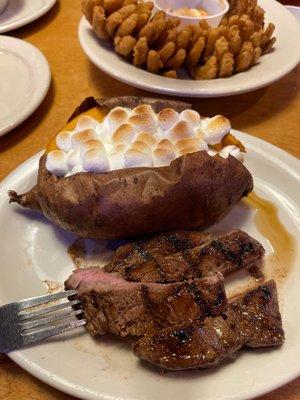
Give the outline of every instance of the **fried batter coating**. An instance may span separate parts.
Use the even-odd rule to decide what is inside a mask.
[[[161,17],[154,20],[152,20],[144,26],[138,35],[138,38],[145,37],[147,38],[148,45],[149,45],[153,44],[163,30],[165,25],[165,18]]]
[[[232,15],[229,19],[229,26],[237,25],[238,27],[239,17],[238,15]]]
[[[141,37],[137,42],[134,47],[133,50],[133,62],[135,66],[141,67],[145,65],[146,66],[149,49],[146,37]]]
[[[252,21],[253,20],[254,12],[254,10],[257,5],[257,0],[248,0],[248,4],[246,13],[249,17]]]
[[[261,34],[259,32],[255,32],[251,35],[250,40],[252,44],[254,46],[252,47],[256,47],[260,46],[261,40]]]
[[[121,8],[123,6],[124,0],[104,0],[104,6],[103,6],[106,13],[109,15]]]
[[[115,45],[115,49],[117,53],[126,57],[130,55],[132,53],[134,45],[136,44],[136,39],[131,36],[126,36],[120,37],[122,36],[116,36],[114,41]]]
[[[253,15],[253,19],[254,27],[255,31],[259,31],[264,25],[264,16],[265,12],[264,11],[261,7],[257,5],[254,10]]]
[[[251,42],[244,42],[240,52],[236,58],[235,63],[236,64],[235,69],[236,72],[241,72],[247,70],[250,66],[252,62],[254,51],[253,46]]]
[[[254,31],[254,24],[247,15],[243,15],[239,18],[238,25],[240,36],[243,42],[245,41],[249,41],[250,38]]]
[[[132,5],[130,4],[136,5],[138,4],[138,0],[125,0],[123,4],[123,8],[124,7],[128,5]]]
[[[162,31],[158,37],[157,38],[155,42],[159,48],[163,47],[164,45],[170,41],[176,42],[177,34],[177,30],[175,29],[180,23],[180,19],[178,18],[174,18],[170,19],[165,19],[165,25]],[[169,31],[170,32],[175,36],[171,37],[169,35]]]
[[[81,8],[83,13],[90,24],[92,24],[94,9],[97,6],[103,7],[104,3],[104,0],[82,0],[81,3]]]
[[[235,6],[233,8],[231,12],[232,15],[234,15],[234,14],[239,16],[246,13],[248,6],[248,0],[238,0],[237,2],[236,0]]]
[[[180,49],[184,49],[186,50],[192,37],[192,33],[191,29],[187,26],[178,33],[176,43],[177,41],[177,48]]]
[[[220,22],[219,26],[228,26],[229,24],[229,18],[227,14],[223,16]]]
[[[134,32],[136,36],[137,35],[149,21],[151,14],[145,13],[138,13],[138,18],[135,30]]]
[[[166,13],[162,10],[161,10],[157,12],[156,12],[151,21],[152,22],[156,21],[157,20],[164,19],[166,17]]]
[[[270,40],[274,32],[275,28],[274,24],[270,22],[268,26],[262,35],[260,46],[263,48]]]
[[[230,27],[228,33],[228,40],[230,52],[235,56],[240,52],[242,46],[242,42],[241,38],[239,34],[239,30],[237,26],[235,25],[234,25]]]
[[[195,66],[198,64],[201,56],[205,47],[205,41],[204,37],[199,37],[199,38],[192,48],[188,55],[187,60],[190,65]]]
[[[118,12],[114,12],[106,19],[105,24],[105,30],[111,38],[114,38],[115,34],[115,32],[120,25],[123,21],[123,19],[122,15]]]
[[[168,60],[174,55],[176,48],[176,46],[174,42],[169,42],[165,44],[158,52],[160,56],[160,58],[163,64],[165,64],[167,60]]]
[[[211,29],[211,27],[206,20],[200,20],[199,25],[199,26],[202,30],[206,30],[210,31]]]
[[[124,20],[118,28],[116,32],[116,35],[121,37],[131,35],[135,29],[137,25],[138,19],[138,14],[134,13]]]
[[[177,79],[177,71],[175,70],[171,70],[163,72],[163,74],[162,75],[168,78],[175,79]]]
[[[169,42],[172,42],[176,43],[178,33],[176,28],[174,28],[170,30],[165,38],[165,41],[164,39],[163,44],[165,44]]]
[[[147,70],[150,72],[155,73],[157,74],[160,69],[163,68],[163,64],[158,53],[154,50],[150,50],[148,54],[147,65]]]
[[[268,42],[267,42],[263,49],[262,54],[265,54],[269,52],[272,48],[276,41],[276,38],[274,37]]]
[[[212,56],[208,58],[204,66],[191,67],[191,72],[194,79],[199,80],[204,80],[213,79],[217,77],[218,71],[218,64],[216,56]]]
[[[105,13],[103,7],[97,5],[94,9],[93,17],[92,22],[92,26],[97,36],[102,39],[108,39],[109,37],[105,29]]]
[[[137,4],[136,11],[138,13],[142,14],[144,13],[151,14],[151,12],[154,6],[154,3],[150,1],[143,3],[141,3]]]
[[[233,74],[234,64],[234,60],[233,55],[229,52],[228,52],[223,55],[221,61],[220,59],[219,68],[218,77],[222,78],[231,76]]]
[[[166,67],[171,68],[169,69],[174,69],[176,70],[180,68],[182,64],[185,60],[186,56],[186,50],[184,49],[179,49],[174,55],[174,56],[169,59],[166,63]]]
[[[229,46],[228,42],[225,38],[224,35],[217,40],[215,44],[214,55],[216,56],[218,61],[220,62],[223,57],[224,54],[229,52]]]
[[[255,47],[254,50],[253,54],[252,65],[254,65],[258,60],[262,54],[262,50],[261,47]]]
[[[212,28],[210,31],[207,41],[206,46],[204,53],[204,56],[207,57],[213,54],[215,46],[215,44],[220,35],[220,32],[218,28]]]

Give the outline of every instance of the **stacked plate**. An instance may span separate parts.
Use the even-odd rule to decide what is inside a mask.
[[[36,110],[43,100],[49,88],[51,77],[50,69],[47,60],[39,50],[32,45],[22,40],[7,36],[0,36],[0,74],[1,78],[0,91],[0,137],[14,128],[22,122]],[[25,25],[35,20],[43,15],[55,4],[56,0],[25,0],[21,2],[10,0],[0,0],[0,33],[4,33]]]

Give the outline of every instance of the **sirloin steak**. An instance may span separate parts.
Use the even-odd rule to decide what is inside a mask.
[[[191,283],[186,281],[167,284],[151,283],[129,282],[117,275],[105,272],[100,268],[94,268],[78,269],[71,275],[65,283],[66,290],[75,289],[79,293],[73,298],[81,300],[85,318],[87,322],[87,329],[92,335],[110,333],[122,336],[131,335],[142,335],[157,329],[161,329],[181,323],[191,323],[196,320],[212,315],[218,315],[225,311],[227,304],[222,275],[218,275],[201,279],[194,279]]]
[[[190,324],[183,324],[176,327],[171,327],[143,337],[133,344],[134,354],[138,357],[166,369],[177,370],[212,367],[223,361],[234,357],[237,350],[244,346],[253,347],[280,346],[284,340],[284,333],[278,303],[276,285],[274,281],[269,282],[247,293],[230,300],[228,308],[222,315],[215,317],[209,317],[201,322]]]
[[[160,239],[157,240],[154,246],[152,244],[155,239],[149,242],[145,241],[126,245],[125,250],[119,249],[112,262],[106,265],[104,268],[106,272],[112,272],[124,277],[127,281],[148,282],[168,283],[181,281],[204,277],[213,275],[219,272],[224,276],[242,269],[246,268],[253,272],[257,272],[256,269],[259,262],[264,256],[264,249],[260,243],[246,233],[240,230],[236,230],[228,234],[212,239],[200,233],[194,233],[189,240],[189,245],[185,245],[183,241],[178,247],[180,250],[164,256],[163,249],[156,253],[155,250]],[[202,241],[200,245],[198,243]]]

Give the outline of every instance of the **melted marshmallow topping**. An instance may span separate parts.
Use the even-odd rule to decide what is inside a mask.
[[[230,132],[231,126],[228,119],[220,115],[209,118],[201,118],[199,113],[193,110],[185,110],[179,114],[171,108],[165,108],[156,115],[149,105],[141,105],[132,110],[120,107],[115,108],[100,122],[89,116],[84,115],[79,118],[74,131],[61,131],[56,138],[57,150],[50,151],[47,156],[46,167],[48,171],[58,176],[69,176],[79,172],[87,172],[102,173],[123,168],[146,167],[157,167],[168,166],[176,158],[189,153],[205,150],[211,155],[218,154],[212,146],[221,142],[225,135]],[[239,148],[235,146],[227,146],[218,153],[225,158],[231,155],[243,162],[243,157]]]

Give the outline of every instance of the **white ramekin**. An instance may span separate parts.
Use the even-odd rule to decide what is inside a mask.
[[[200,8],[205,10],[209,15],[201,17],[196,17],[178,16],[181,21],[181,26],[185,26],[191,24],[198,24],[202,20],[207,21],[210,26],[214,27],[218,26],[222,18],[227,12],[229,8],[229,3],[225,0],[154,0],[155,8],[157,10],[161,10],[165,11],[168,17],[174,17],[174,14],[168,11],[168,9],[175,10],[183,7],[196,8]]]

